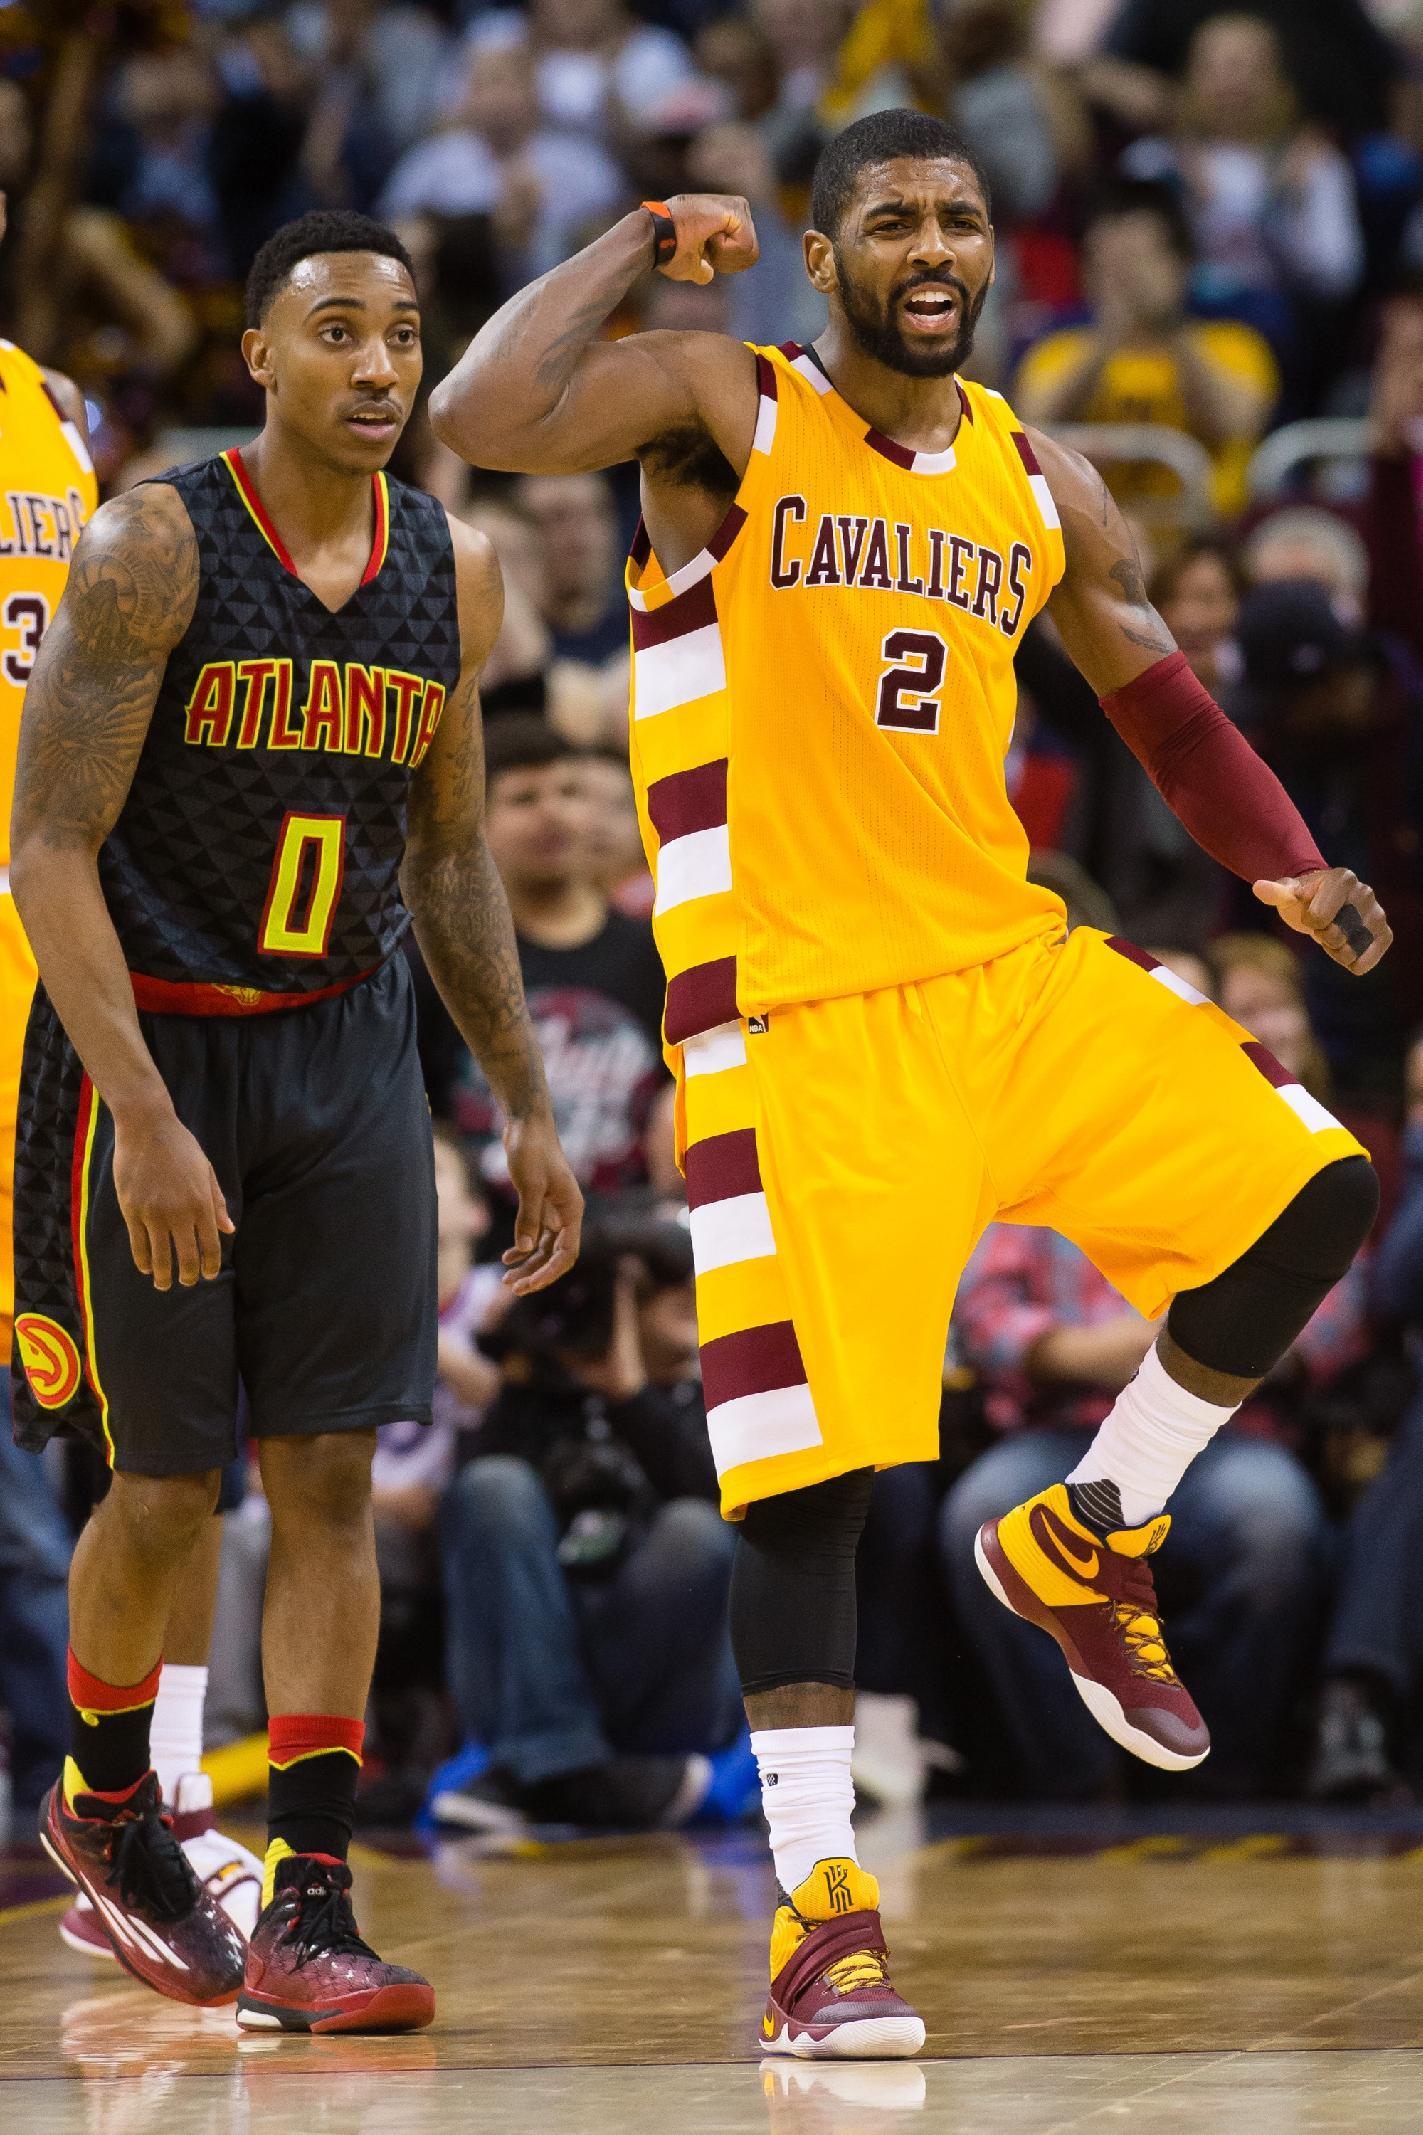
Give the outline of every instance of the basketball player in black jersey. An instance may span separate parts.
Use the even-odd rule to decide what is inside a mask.
[[[22,1440],[37,1446],[57,1428],[84,1432],[105,1451],[113,1485],[77,1545],[70,1587],[72,1751],[43,1815],[45,1845],[90,1898],[123,1964],[161,1992],[205,2005],[239,1997],[239,2022],[269,2029],[404,2029],[430,2022],[434,1995],[418,1974],[383,1962],[357,1935],[345,1866],[379,1604],[369,1491],[376,1426],[429,1415],[436,1359],[432,1144],[401,937],[410,919],[448,1006],[499,1095],[519,1213],[507,1280],[522,1295],[556,1279],[576,1254],[580,1197],[559,1149],[523,997],[506,900],[485,847],[477,675],[501,621],[500,574],[485,540],[382,472],[411,409],[421,370],[418,305],[408,257],[394,236],[360,216],[319,214],[279,231],[254,263],[243,354],[267,397],[266,425],[254,444],[147,484],[101,507],[85,534],[26,696],[16,801],[13,886],[42,974],[25,1044],[16,1224],[23,1309],[48,1332],[47,1365],[16,1388]],[[262,1638],[272,1761],[264,1909],[249,1947],[196,1880],[162,1816],[146,1738],[169,1598],[231,1454],[240,1375],[274,1527]]]

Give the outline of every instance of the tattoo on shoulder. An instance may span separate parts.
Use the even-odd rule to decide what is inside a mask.
[[[65,594],[41,644],[26,693],[16,783],[16,825],[36,827],[52,843],[105,836],[124,801],[168,657],[191,619],[198,583],[197,547],[185,509],[173,492],[149,487],[115,499],[97,513],[78,544]]]

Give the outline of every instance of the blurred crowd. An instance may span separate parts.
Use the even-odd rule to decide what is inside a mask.
[[[616,326],[706,327],[762,341],[811,340],[820,326],[798,246],[816,149],[837,127],[877,106],[910,102],[953,118],[991,175],[1000,266],[971,369],[1096,459],[1135,528],[1157,604],[1193,668],[1283,777],[1325,852],[1375,885],[1397,931],[1396,952],[1365,982],[1292,948],[1241,886],[1195,848],[1110,729],[1045,622],[1028,632],[1008,778],[1041,873],[1081,923],[1127,934],[1250,1028],[1373,1152],[1385,1205],[1366,1255],[1179,1492],[1160,1582],[1174,1650],[1213,1730],[1215,1754],[1178,1790],[1393,1802],[1423,1783],[1423,864],[1423,7],[1415,0],[1257,0],[1249,8],[1160,0],[385,0],[14,0],[0,7],[0,172],[14,232],[0,259],[0,327],[81,382],[109,489],[248,433],[260,411],[237,354],[242,274],[273,226],[312,205],[354,205],[395,223],[419,262],[431,382],[500,301],[644,196],[728,189],[751,199],[762,247],[755,273],[705,289],[651,279]],[[621,562],[637,506],[630,472],[512,479],[467,470],[415,418],[396,466],[489,533],[508,584],[507,619],[485,679],[489,823],[565,1144],[590,1200],[591,1238],[573,1278],[511,1310],[497,1273],[512,1214],[493,1099],[421,971],[422,1047],[438,1138],[442,1395],[434,1428],[388,1427],[376,1463],[385,1612],[364,1810],[374,1821],[434,1809],[464,1827],[677,1823],[706,1792],[700,1760],[734,1757],[741,1724],[724,1622],[731,1531],[719,1521],[698,1383],[691,1261],[660,1035],[661,981],[625,744],[627,657]],[[1155,1335],[1068,1243],[1049,1233],[1001,1226],[985,1236],[962,1284],[945,1362],[941,1461],[882,1475],[862,1552],[861,1789],[892,1802],[935,1788],[1091,1799],[1156,1784],[1093,1728],[1048,1643],[995,1606],[970,1563],[977,1524],[1064,1473]],[[211,1717],[220,1736],[262,1724],[254,1613],[265,1561],[264,1507],[252,1496],[228,1517]],[[66,1533],[94,1484],[71,1459],[16,1549],[0,1514],[0,1628],[61,1640]],[[62,1713],[11,1695],[16,1796],[60,1743]]]

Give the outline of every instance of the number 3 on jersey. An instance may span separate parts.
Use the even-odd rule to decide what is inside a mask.
[[[947,664],[947,645],[937,633],[901,628],[886,633],[882,646],[882,658],[891,663],[881,672],[875,724],[887,730],[918,733],[938,733],[940,705],[939,696]]]
[[[259,948],[264,954],[300,957],[320,957],[326,954],[344,871],[346,824],[343,814],[307,814],[288,812],[281,828],[259,938]]]

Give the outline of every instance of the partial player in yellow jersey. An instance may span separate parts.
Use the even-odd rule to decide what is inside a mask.
[[[1071,1476],[981,1531],[978,1564],[1001,1601],[1058,1640],[1089,1709],[1116,1740],[1153,1764],[1181,1770],[1207,1754],[1208,1732],[1168,1656],[1148,1562],[1170,1526],[1162,1508],[1188,1464],[1289,1346],[1366,1235],[1378,1189],[1360,1145],[1241,1028],[1130,943],[1066,924],[1060,900],[1026,880],[1028,845],[1005,792],[1017,644],[1043,607],[1112,720],[1196,839],[1323,952],[1362,976],[1392,938],[1372,891],[1326,859],[1278,783],[1194,679],[1146,597],[1127,528],[1091,465],[1018,421],[1000,396],[960,376],[995,265],[987,185],[962,141],[938,119],[892,110],[851,125],[820,156],[803,253],[829,322],[813,347],[755,348],[697,332],[603,338],[603,325],[648,270],[698,282],[753,266],[757,246],[745,201],[695,196],[648,204],[503,307],[431,400],[435,431],[473,462],[550,473],[640,461],[644,514],[628,572],[634,665],[631,741],[668,982],[666,1025],[696,1258],[706,1407],[728,1515],[740,1518],[732,1626],[780,1887],[762,2046],[802,2056],[904,2055],[923,2043],[923,2024],[890,1983],[874,1880],[858,1866],[851,1823],[856,1545],[875,1467],[933,1457],[945,1335],[960,1269],[990,1220],[1049,1225],[1069,1236],[1163,1333]]]
[[[4,1362],[25,1371],[38,1399],[66,1400],[71,1390],[63,1335],[40,1315],[25,1315],[14,1328],[13,1205],[16,1115],[22,1048],[37,969],[9,889],[10,823],[20,719],[26,686],[44,631],[60,603],[75,543],[99,501],[82,395],[70,378],[42,366],[14,344],[0,339],[0,1332]],[[179,1838],[199,1875],[244,1930],[255,1922],[262,1865],[215,1826],[211,1781],[200,1770],[207,1651],[217,1590],[220,1521],[199,1541],[174,1609],[155,1709],[155,1760]],[[24,1572],[34,1635],[21,1693],[9,1700],[0,1655],[0,1702],[13,1702],[26,1748],[26,1695],[34,1697],[42,1647],[37,1620],[52,1588],[60,1664],[47,1696],[52,1708],[44,1751],[63,1753],[67,1696],[63,1665],[64,1580],[68,1556],[59,1521],[32,1456],[11,1446],[9,1372],[0,1368],[0,1526],[25,1535],[30,1562]],[[60,1935],[73,1947],[111,1962],[112,1950],[83,1898],[59,1922]],[[19,1773],[18,1796],[38,1798],[58,1770],[37,1754],[32,1787],[28,1767]],[[5,231],[4,196],[0,193],[0,238]],[[241,1494],[224,1478],[228,1502]]]

